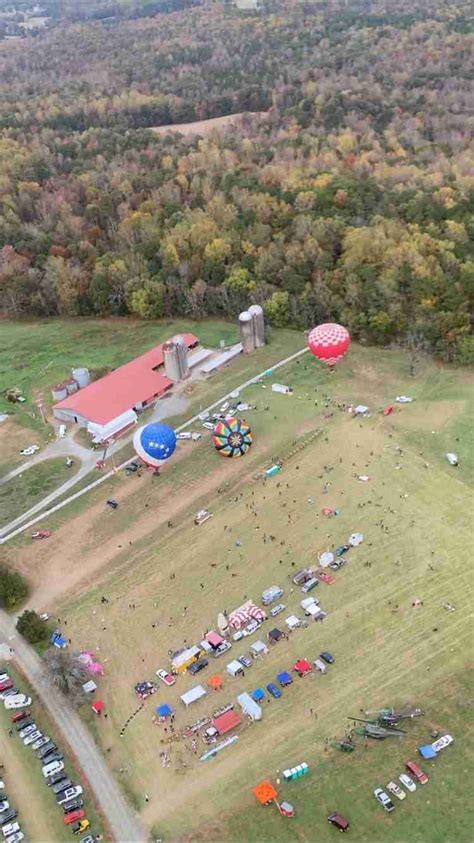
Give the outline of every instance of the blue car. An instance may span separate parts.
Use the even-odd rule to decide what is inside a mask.
[[[278,699],[282,697],[282,692],[278,686],[273,683],[269,683],[266,687],[269,694],[275,698]]]

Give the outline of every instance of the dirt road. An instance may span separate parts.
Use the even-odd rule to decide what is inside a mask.
[[[36,653],[16,632],[14,626],[15,620],[0,610],[0,643],[13,649],[12,657],[16,662],[37,694],[63,736],[64,743],[68,743],[92,789],[99,807],[106,819],[115,840],[119,843],[145,843],[149,837],[139,818],[127,804],[103,757],[83,723],[64,697],[52,688],[42,661]]]

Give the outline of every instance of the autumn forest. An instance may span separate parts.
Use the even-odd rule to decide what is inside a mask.
[[[471,4],[462,0],[365,0],[303,3],[286,0],[248,13],[218,2],[153,15],[77,21],[57,18],[37,36],[0,42],[0,310],[10,318],[87,315],[134,315],[144,319],[188,315],[194,319],[216,314],[232,316],[253,301],[263,304],[270,325],[305,328],[330,318],[344,323],[359,340],[378,344],[405,343],[451,361],[474,361],[471,321],[474,280],[472,113],[473,83]],[[244,113],[228,128],[187,136],[173,132],[173,125]],[[150,130],[157,126],[171,126],[163,135]]]

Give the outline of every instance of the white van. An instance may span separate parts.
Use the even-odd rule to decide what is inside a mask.
[[[64,763],[61,761],[54,761],[42,767],[42,773],[45,779],[48,778],[56,773],[61,772],[64,768]]]
[[[26,708],[26,707],[30,706],[32,701],[31,698],[23,694],[18,694],[7,697],[4,701],[4,705],[7,710]]]
[[[266,606],[283,596],[283,589],[277,586],[271,586],[262,593],[261,598],[262,604]]]
[[[313,577],[307,581],[303,586],[302,588],[302,592],[306,594],[319,584],[319,580],[317,578]]]

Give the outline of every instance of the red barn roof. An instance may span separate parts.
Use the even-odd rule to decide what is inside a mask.
[[[218,731],[219,735],[225,734],[233,729],[241,723],[242,719],[240,715],[235,710],[230,710],[212,720],[213,727]]]
[[[163,342],[147,352],[59,402],[54,406],[55,410],[68,410],[98,424],[104,425],[141,403],[162,395],[172,385],[172,381],[163,374],[155,370],[164,363]],[[183,334],[184,339],[189,349],[197,344],[198,340],[193,334]]]

